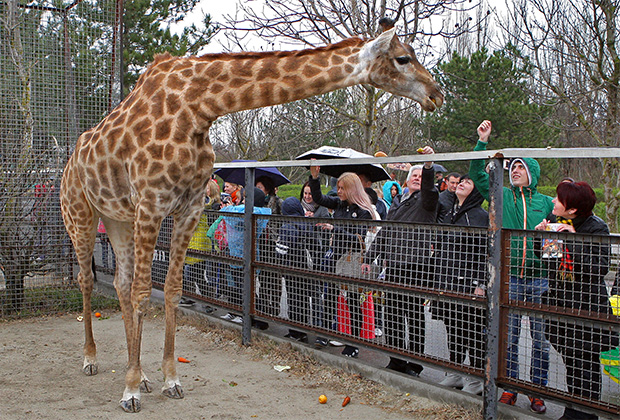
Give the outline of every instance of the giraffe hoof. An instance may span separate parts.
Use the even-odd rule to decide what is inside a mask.
[[[128,398],[130,399],[120,401],[120,405],[125,412],[132,413],[136,413],[140,411],[141,409],[141,403],[139,399],[135,397]]]
[[[150,381],[146,379],[143,379],[140,384],[140,391],[142,392],[151,393],[153,389],[152,385]]]
[[[92,376],[97,375],[98,371],[98,366],[95,364],[88,364],[84,366],[83,369],[84,374],[88,376]]]
[[[179,399],[183,399],[184,397],[183,391],[181,386],[177,384],[175,384],[169,388],[162,390],[162,393],[166,396],[170,398]]]

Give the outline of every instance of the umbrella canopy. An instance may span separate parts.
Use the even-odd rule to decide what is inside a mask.
[[[240,185],[245,186],[245,168],[221,168],[213,172],[226,182],[228,182]],[[269,178],[274,182],[275,187],[291,182],[275,167],[266,167],[264,168],[255,168],[255,180],[262,176],[265,176]],[[233,160],[233,162],[257,162],[254,160]]]
[[[367,174],[372,182],[391,179],[389,175],[381,165],[377,164],[353,164],[349,165],[341,165],[325,166],[321,165],[320,172],[333,177],[339,177],[342,173],[346,172],[363,173]],[[348,148],[343,148],[328,146],[322,146],[322,147],[308,151],[296,157],[295,160],[319,159],[333,159],[356,158],[372,158],[373,156]]]
[[[437,172],[447,172],[447,170],[443,165],[436,163],[435,162],[433,166],[436,173]]]

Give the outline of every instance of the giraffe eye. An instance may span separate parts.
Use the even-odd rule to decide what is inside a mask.
[[[401,57],[396,57],[395,60],[399,65],[405,65],[410,63],[411,61],[411,57],[409,56],[399,56]]]

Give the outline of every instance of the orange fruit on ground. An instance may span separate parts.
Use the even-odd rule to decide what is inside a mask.
[[[93,315],[96,315],[94,316],[98,318],[101,317],[101,313],[99,312],[97,312]]]
[[[320,395],[319,397],[319,401],[321,404],[325,404],[327,401],[327,397],[324,395]]]

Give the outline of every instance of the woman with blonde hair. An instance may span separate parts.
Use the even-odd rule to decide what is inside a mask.
[[[376,218],[373,206],[357,174],[350,172],[345,172],[337,180],[337,197],[323,195],[320,188],[319,173],[321,167],[314,165],[310,167],[310,174],[309,184],[314,202],[329,209],[334,209],[333,219],[352,219],[372,220]],[[356,252],[361,252],[368,227],[360,224],[348,224],[344,222],[339,223],[335,220],[334,223],[320,223],[316,225],[324,230],[328,230],[333,233],[332,242],[332,255],[324,260],[323,266],[326,271],[335,272],[336,262],[349,251]],[[331,327],[333,318],[336,314],[337,291],[335,283],[327,282],[326,304],[325,315],[327,328]],[[359,337],[361,321],[361,309],[359,304],[350,304],[351,316],[351,334]],[[357,357],[359,350],[355,347],[346,345],[342,353],[346,356]],[[349,303],[360,302],[358,291],[348,290]],[[315,344],[320,347],[329,344],[326,339],[318,337]]]
[[[208,210],[218,210],[222,207],[221,195],[220,191],[219,186],[215,180],[216,179],[212,179],[208,182],[207,189],[207,195],[208,201],[206,202],[205,209]]]

